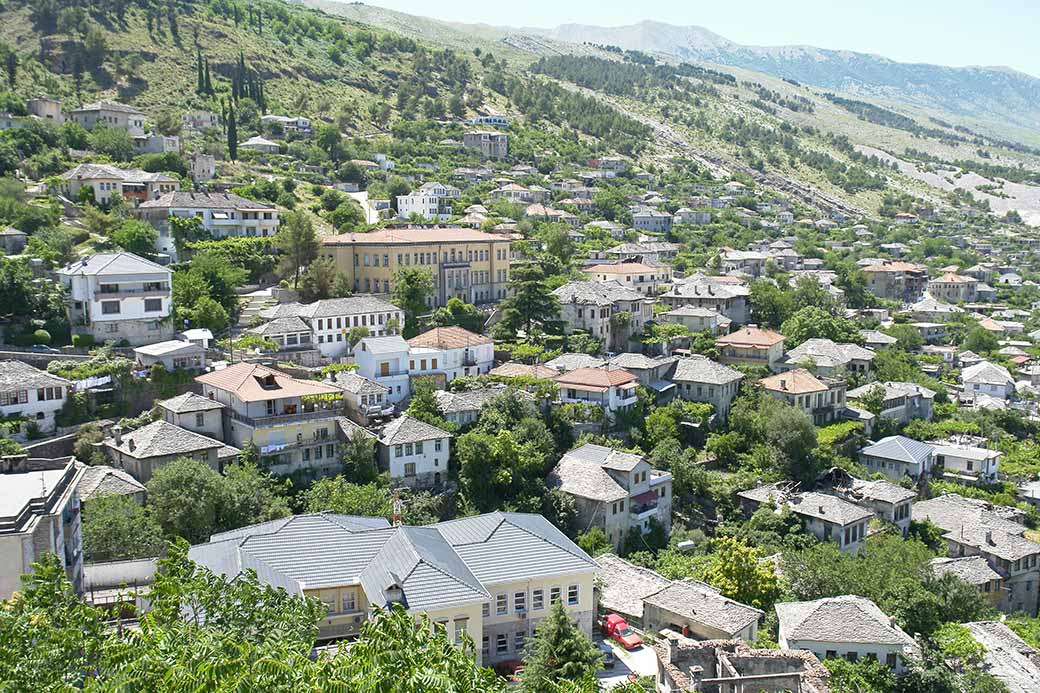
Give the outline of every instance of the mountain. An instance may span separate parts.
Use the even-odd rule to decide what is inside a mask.
[[[1040,79],[1004,67],[946,67],[937,65],[901,63],[877,55],[804,46],[757,47],[738,44],[701,27],[646,21],[629,26],[607,27],[566,23],[553,29],[527,29],[523,31],[559,41],[613,45],[621,48],[671,56],[680,60],[706,62],[749,69],[828,90],[931,110],[939,110],[958,117],[965,122],[1001,135],[1040,140]]]

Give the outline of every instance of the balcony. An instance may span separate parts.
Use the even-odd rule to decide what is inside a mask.
[[[241,422],[254,428],[258,428],[299,423],[331,418],[340,415],[338,408],[325,408],[291,414],[273,415],[257,417],[251,417],[231,410],[229,414],[232,419]]]
[[[161,297],[169,295],[171,290],[169,286],[162,286],[150,288],[121,288],[113,290],[100,289],[95,295],[95,300],[102,300],[127,297],[144,297],[157,296]]]

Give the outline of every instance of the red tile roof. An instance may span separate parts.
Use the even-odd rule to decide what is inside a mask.
[[[426,347],[446,350],[476,346],[493,343],[491,339],[485,336],[476,334],[457,326],[434,328],[407,341],[410,347]]]
[[[766,330],[752,326],[747,326],[730,334],[717,339],[716,343],[730,346],[768,348],[784,340],[784,336],[771,330]]]
[[[326,394],[342,394],[341,388],[321,382],[297,379],[279,371],[258,364],[246,363],[238,363],[223,369],[204,374],[195,378],[196,382],[231,392],[242,401],[258,401]],[[266,384],[269,377],[271,384]]]
[[[636,380],[636,376],[625,370],[621,369],[593,368],[586,367],[577,369],[558,376],[554,380],[561,385],[573,385],[605,389],[614,386],[622,385]]]

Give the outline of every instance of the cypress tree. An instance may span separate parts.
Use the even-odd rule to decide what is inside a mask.
[[[242,18],[241,9],[239,5],[235,3],[233,10],[233,14],[234,22],[237,29],[240,24]]]
[[[552,606],[549,615],[539,623],[534,636],[525,653],[525,665],[520,688],[523,693],[535,693],[552,689],[567,682],[577,683],[595,674],[603,657],[594,644],[571,619],[560,600]]]
[[[258,28],[257,30],[259,35],[262,35],[263,27],[263,8],[259,7],[257,11],[257,24]]]
[[[237,160],[237,128],[235,111],[233,105],[229,105],[227,125],[227,140],[229,156],[232,161]]]
[[[203,66],[203,60],[201,54],[201,48],[197,48],[197,81],[196,94],[203,94],[205,91],[205,84]]]
[[[221,126],[226,128],[227,121],[226,116],[226,103],[223,97],[220,101],[221,112],[220,113],[220,122]]]
[[[18,64],[18,58],[16,53],[12,49],[5,55],[5,65],[7,73],[8,81],[10,88],[14,89],[16,84]]]
[[[205,60],[204,81],[204,86],[206,94],[213,95],[213,89],[211,80],[209,63],[208,58]]]

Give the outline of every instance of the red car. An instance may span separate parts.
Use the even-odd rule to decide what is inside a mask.
[[[627,650],[632,650],[642,646],[642,641],[640,635],[633,630],[622,617],[616,614],[608,614],[600,623],[601,631],[620,645]]]

